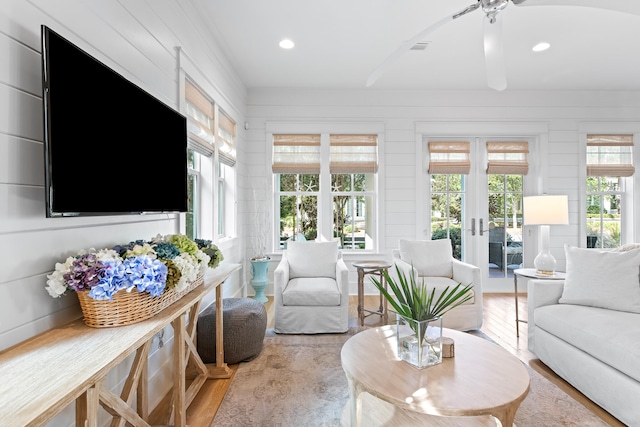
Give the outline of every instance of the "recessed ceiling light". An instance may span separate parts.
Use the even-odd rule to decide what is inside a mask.
[[[279,42],[279,46],[284,49],[292,49],[295,45],[292,40],[287,39],[283,39],[283,40]]]
[[[546,42],[541,42],[537,44],[531,49],[535,52],[539,52],[544,51],[550,48],[550,44]]]

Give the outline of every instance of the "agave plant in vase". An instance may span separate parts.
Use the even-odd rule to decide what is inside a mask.
[[[383,272],[387,287],[375,277],[371,277],[373,283],[392,307],[397,316],[397,349],[399,358],[420,369],[442,362],[442,318],[450,310],[470,300],[473,296],[471,292],[473,285],[459,283],[451,288],[447,286],[437,297],[435,288],[428,289],[423,280],[420,284],[416,280],[416,271],[413,267],[408,277],[396,264],[395,268],[397,280],[386,271]]]

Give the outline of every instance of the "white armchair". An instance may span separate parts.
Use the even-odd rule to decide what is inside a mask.
[[[274,329],[275,333],[294,334],[343,333],[348,330],[348,315],[349,293],[348,270],[342,258],[336,242],[290,241],[280,262],[274,272]]]
[[[412,265],[415,271],[417,283],[424,283],[429,289],[436,288],[436,297],[442,292],[447,285],[450,289],[459,283],[473,285],[473,298],[448,312],[443,316],[443,326],[449,328],[463,331],[480,329],[483,321],[483,305],[481,275],[481,271],[479,267],[459,261],[452,256],[451,239],[417,241],[400,240],[399,248],[392,251],[394,267],[389,270],[390,275],[397,276],[395,266],[409,278],[411,273]]]

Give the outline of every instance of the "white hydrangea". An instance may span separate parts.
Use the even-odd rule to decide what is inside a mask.
[[[64,294],[67,289],[66,282],[63,276],[70,271],[71,266],[76,257],[71,256],[66,259],[65,263],[56,263],[54,272],[47,276],[47,287],[44,287],[52,297],[57,298]]]
[[[95,252],[96,258],[99,261],[114,261],[121,260],[119,253],[112,249],[102,249],[100,250]]]
[[[134,245],[134,247],[126,252],[124,258],[134,256],[146,255],[154,259],[158,258],[154,250],[149,243],[145,243],[142,245]]]
[[[203,274],[205,274],[208,267],[208,265],[211,259],[211,257],[207,254],[201,250],[196,251],[196,257],[199,261],[199,274],[205,275]]]
[[[172,260],[173,262],[181,272],[181,277],[176,285],[175,290],[179,292],[187,288],[190,283],[195,280],[200,269],[197,258],[187,253],[181,253]]]

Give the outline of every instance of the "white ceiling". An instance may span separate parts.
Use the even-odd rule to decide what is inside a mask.
[[[400,45],[440,19],[450,16],[476,2],[470,0],[192,0],[211,23],[211,29],[246,87],[366,89],[367,77]],[[553,0],[558,3],[599,5],[625,8],[629,13],[590,7],[538,5],[552,0],[526,0],[523,5],[509,4],[497,17],[502,20],[507,90],[640,90],[640,0]],[[440,89],[487,90],[483,45],[483,11],[479,9],[442,26],[424,38],[429,44],[425,51],[408,51],[368,89]],[[551,43],[551,49],[540,53],[533,53],[531,47],[541,40]],[[290,38],[297,44],[293,50],[283,50],[277,45],[282,38]]]

